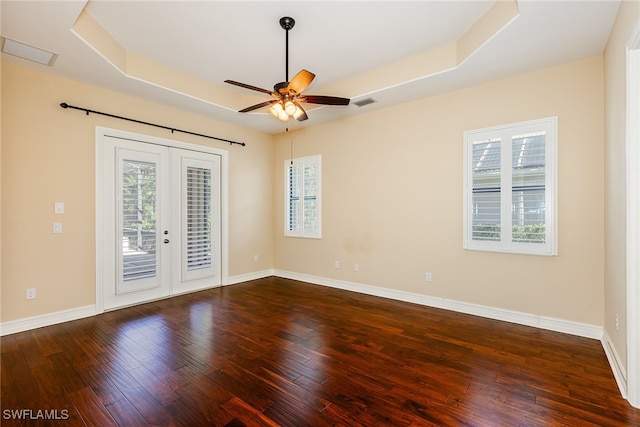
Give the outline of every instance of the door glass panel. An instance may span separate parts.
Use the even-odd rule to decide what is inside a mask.
[[[186,253],[187,271],[197,270],[212,267],[211,236],[212,223],[211,206],[211,170],[209,169],[194,167],[187,167],[187,183],[186,187],[187,195],[187,204],[186,208],[187,218],[187,238]]]
[[[122,280],[126,281],[147,278],[156,276],[157,272],[156,244],[157,240],[157,179],[156,164],[140,161],[124,160],[122,174],[122,233],[123,257]]]

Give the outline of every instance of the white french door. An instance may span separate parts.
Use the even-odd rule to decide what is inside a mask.
[[[174,293],[193,291],[221,284],[221,266],[220,233],[221,229],[220,194],[220,160],[219,156],[198,152],[172,149],[174,209],[172,229],[175,230],[175,240],[173,261],[173,273]]]
[[[99,163],[98,192],[99,228],[98,251],[98,285],[103,309],[113,309],[178,294],[221,285],[222,281],[221,208],[221,155],[169,146],[118,136],[104,134],[98,136]]]

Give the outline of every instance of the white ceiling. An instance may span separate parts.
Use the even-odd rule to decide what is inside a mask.
[[[278,22],[282,16],[292,16],[297,22],[289,34],[289,78],[303,67],[318,76],[304,93],[345,97],[356,100],[372,96],[376,103],[361,108],[352,103],[349,107],[324,106],[309,111],[309,121],[289,123],[291,128],[308,126],[519,73],[603,53],[620,1],[548,1],[524,0],[517,3],[518,15],[464,61],[445,71],[396,81],[360,92],[360,87],[352,84],[373,70],[384,70],[459,40],[494,5],[493,1],[195,1],[11,1],[1,0],[1,36],[59,53],[53,67],[43,66],[2,53],[2,61],[15,62],[262,131],[272,133],[283,132],[285,125],[263,111],[243,115],[235,110],[270,98],[225,84],[223,80],[230,79],[271,90],[275,83],[285,80],[285,34]],[[244,105],[208,101],[127,76],[115,68],[71,30],[83,9],[124,49],[212,85],[217,90],[242,98]],[[101,105],[81,106],[101,111]],[[74,99],[60,99],[73,105]]]

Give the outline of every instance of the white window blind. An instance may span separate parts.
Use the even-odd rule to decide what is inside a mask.
[[[208,280],[219,273],[219,261],[220,255],[217,251],[219,239],[220,216],[217,214],[219,183],[216,179],[218,167],[216,162],[212,159],[201,158],[196,154],[189,154],[177,153],[176,161],[181,164],[181,178],[182,194],[180,222],[181,234],[180,257],[180,278],[182,282]]]
[[[465,249],[549,255],[557,255],[556,236],[556,172],[557,118],[550,118],[466,132],[464,149],[465,153],[464,244]]]
[[[187,167],[187,204],[186,208],[187,218],[187,233],[186,256],[187,270],[191,271],[206,268],[210,268],[212,264],[211,241],[211,169],[192,167]]]
[[[500,180],[501,168],[501,139],[491,139],[490,140],[476,141],[472,145],[472,235],[474,240],[499,241],[501,236],[501,221],[500,200],[501,184]]]
[[[321,234],[321,184],[321,155],[285,160],[285,236],[297,237],[320,238]]]

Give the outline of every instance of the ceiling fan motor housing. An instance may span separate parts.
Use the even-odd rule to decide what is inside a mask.
[[[288,94],[288,88],[289,82],[281,82],[274,85],[274,92],[282,94]]]

